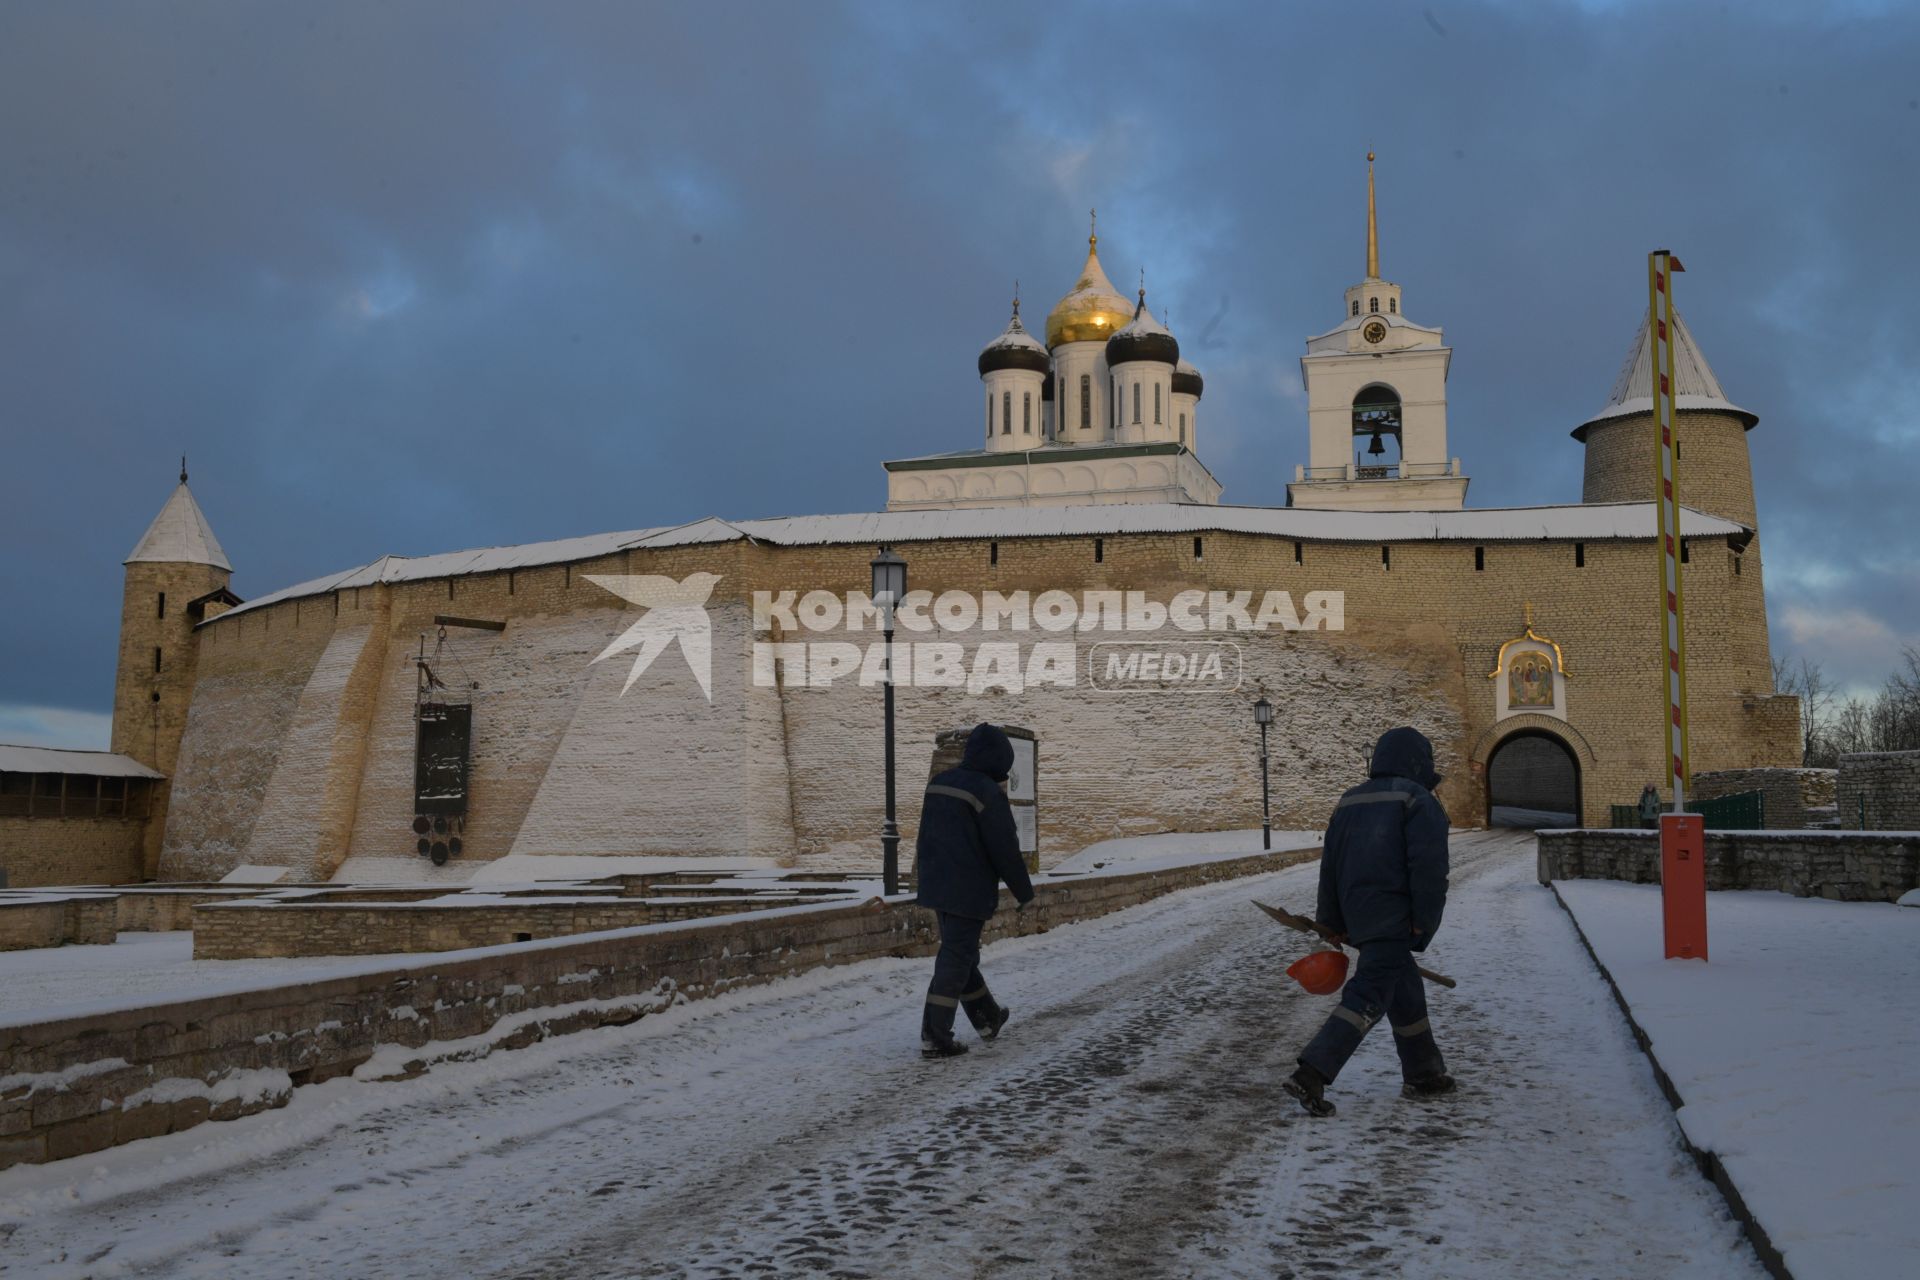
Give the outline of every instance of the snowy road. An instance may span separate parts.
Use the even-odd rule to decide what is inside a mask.
[[[1439,1104],[1402,1101],[1390,1038],[1380,1028],[1337,1084],[1338,1118],[1308,1120],[1275,1084],[1330,1002],[1301,995],[1280,972],[1302,947],[1246,903],[1249,897],[1310,905],[1315,867],[1182,893],[1110,918],[989,947],[983,967],[1015,1016],[1002,1043],[953,1062],[921,1063],[915,1033],[927,962],[881,961],[820,973],[387,1086],[335,1082],[298,1091],[290,1108],[49,1166],[0,1173],[0,1273],[11,1275],[386,1276],[1072,1276],[1762,1277],[1720,1200],[1679,1149],[1672,1116],[1563,914],[1533,879],[1530,837],[1457,835],[1453,902],[1428,963],[1459,978],[1459,991],[1434,993],[1432,1017],[1463,1092]]]

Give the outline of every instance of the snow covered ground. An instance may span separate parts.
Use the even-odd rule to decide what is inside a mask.
[[[947,1063],[918,1060],[917,1025],[928,962],[890,959],[831,969],[393,1083],[336,1081],[297,1090],[287,1108],[58,1163],[0,1172],[0,1267],[10,1276],[770,1276],[1652,1277],[1763,1277],[1714,1189],[1695,1172],[1644,1059],[1561,910],[1536,883],[1530,836],[1476,833],[1455,838],[1454,901],[1427,963],[1461,980],[1433,997],[1434,1022],[1463,1092],[1437,1104],[1401,1100],[1392,1046],[1379,1028],[1338,1083],[1339,1117],[1311,1121],[1276,1086],[1332,1001],[1304,996],[1280,971],[1305,948],[1247,902],[1311,903],[1314,866],[1178,893],[1114,916],[988,947],[983,965],[1014,1017],[1000,1043]]]
[[[1116,875],[1211,860],[1245,857],[1262,852],[1261,829],[1255,829],[1200,833],[1168,833],[1111,839],[1092,844],[1047,869],[1047,874],[1077,874],[1100,871]],[[1273,852],[1305,848],[1318,849],[1324,833],[1317,831],[1277,831],[1272,832],[1271,845]]]
[[[1558,883],[1559,891],[1627,1000],[1682,1101],[1678,1119],[1695,1145],[1714,1152],[1798,1280],[1920,1274],[1920,1076],[1920,1018],[1914,1017],[1914,993],[1920,989],[1920,912],[1887,904],[1830,902],[1766,892],[1717,892],[1709,895],[1709,963],[1663,959],[1659,887],[1577,880]]]

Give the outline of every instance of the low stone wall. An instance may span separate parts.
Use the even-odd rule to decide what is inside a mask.
[[[1849,754],[1840,757],[1835,801],[1838,824],[1843,829],[1920,832],[1920,751]]]
[[[1710,832],[1706,833],[1706,887],[1710,890],[1771,890],[1802,896],[1854,901],[1893,901],[1920,883],[1920,836],[1853,832]],[[1545,885],[1557,880],[1589,878],[1644,883],[1660,883],[1659,837],[1657,832],[1620,830],[1541,831],[1538,836],[1538,878]]]
[[[793,895],[734,896],[645,899],[607,897],[556,901],[530,897],[469,902],[458,896],[435,895],[436,901],[377,903],[345,901],[266,900],[204,903],[192,910],[193,958],[209,960],[273,957],[403,954],[461,950],[790,906],[801,900]]]
[[[1819,814],[1808,812],[1832,808],[1834,800],[1837,771],[1832,769],[1793,768],[1753,768],[1694,773],[1688,799],[1706,800],[1743,792],[1760,791],[1765,797],[1765,824],[1768,829],[1806,829]]]
[[[115,904],[111,895],[81,896],[24,898],[0,901],[0,951],[78,944],[113,944],[117,926]]]
[[[462,953],[358,975],[76,1018],[0,1025],[0,1166],[53,1160],[284,1104],[293,1088],[349,1073],[375,1079],[416,1073],[437,1060],[490,1048],[516,1048],[556,1034],[629,1022],[674,1003],[797,974],[818,966],[889,956],[928,955],[937,947],[932,914],[897,899],[890,903],[812,905],[711,920]],[[986,931],[991,940],[1105,915],[1184,888],[1276,870],[1315,858],[1318,850],[1304,849],[1153,871],[1041,883],[1028,911],[1002,910]]]

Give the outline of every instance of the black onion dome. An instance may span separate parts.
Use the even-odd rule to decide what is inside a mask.
[[[1109,368],[1133,361],[1156,361],[1169,365],[1177,365],[1180,358],[1178,344],[1169,331],[1155,319],[1145,305],[1143,291],[1133,321],[1109,339],[1104,353]]]
[[[1171,383],[1171,389],[1174,394],[1191,394],[1197,399],[1202,397],[1204,384],[1202,376],[1195,367],[1183,359],[1176,364]]]
[[[1051,362],[1046,348],[1025,331],[1020,321],[1017,300],[1009,326],[999,337],[982,350],[978,358],[978,371],[983,377],[992,372],[1013,369],[1045,373],[1050,372]]]

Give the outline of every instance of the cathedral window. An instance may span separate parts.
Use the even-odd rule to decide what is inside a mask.
[[[1132,422],[1138,425],[1141,421],[1141,384],[1136,381],[1132,386]]]
[[[1358,316],[1360,313],[1359,301],[1356,299],[1351,302],[1351,316]]]
[[[1090,375],[1082,374],[1079,381],[1080,393],[1080,427],[1083,431],[1091,428],[1090,381]]]
[[[1379,301],[1378,297],[1372,297],[1369,301],[1369,309],[1370,313],[1378,313],[1379,309]]]
[[[1393,314],[1397,314],[1397,298],[1389,297],[1389,311]]]
[[[1032,392],[1023,392],[1023,434],[1032,434]]]
[[[989,441],[993,434],[993,398],[990,390],[986,396],[986,430]]]
[[[1011,434],[1011,391],[1005,391],[1002,398],[1002,419],[1001,434]]]
[[[1156,383],[1153,388],[1154,394],[1154,424],[1159,426],[1162,422],[1162,390],[1160,384]]]
[[[1187,426],[1186,415],[1183,411],[1179,416],[1179,437],[1180,443],[1185,444],[1187,439],[1186,430]]]

